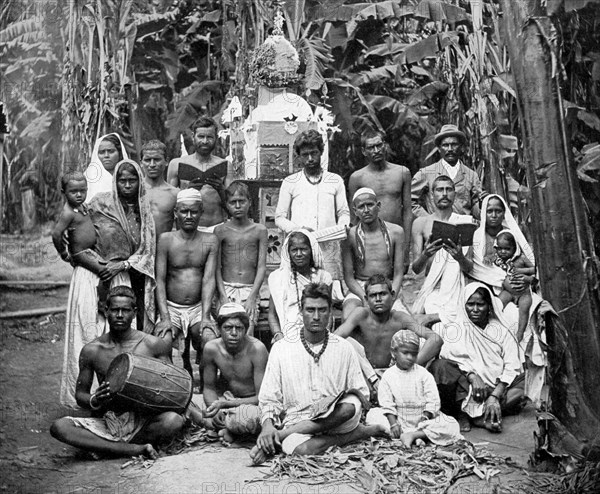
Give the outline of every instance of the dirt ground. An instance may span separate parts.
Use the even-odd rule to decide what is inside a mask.
[[[63,352],[64,314],[0,321],[0,492],[15,493],[186,493],[191,492],[214,493],[268,493],[287,492],[334,493],[355,492],[352,485],[309,485],[290,482],[261,482],[247,484],[248,480],[261,478],[268,468],[249,467],[247,446],[226,448],[213,444],[193,448],[179,455],[161,458],[148,470],[139,465],[122,468],[127,459],[95,460],[89,455],[55,441],[48,432],[53,420],[67,414],[67,410],[58,405],[59,386]],[[55,255],[49,237],[31,238],[0,236],[0,280],[69,281],[71,268]],[[510,457],[521,466],[525,466],[533,445],[532,432],[536,428],[533,408],[529,408],[522,416],[505,419],[505,431],[498,436],[479,429],[468,434],[466,438],[475,443],[486,443],[491,452]],[[0,285],[0,312],[67,305],[68,287],[35,289]],[[489,484],[472,476],[461,481],[451,492],[492,493],[500,480],[496,477]],[[405,300],[411,303],[420,282],[409,277],[404,286]]]

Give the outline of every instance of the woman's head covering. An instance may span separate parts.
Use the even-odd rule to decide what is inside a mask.
[[[111,190],[112,182],[112,175],[103,166],[98,154],[100,145],[103,140],[110,136],[110,141],[114,143],[115,139],[120,143],[120,149],[123,161],[128,159],[127,151],[120,137],[117,133],[109,133],[97,139],[94,145],[90,162],[84,173],[88,184],[88,191],[85,203],[89,203],[94,196],[100,192],[107,192]],[[116,173],[116,166],[114,171]]]
[[[303,229],[293,230],[286,238],[281,249],[281,260],[280,269],[284,269],[292,272],[291,259],[289,253],[289,247],[290,237],[292,237],[294,233],[303,233],[308,239],[310,244],[314,266],[317,269],[323,269],[324,261],[323,255],[318,243],[313,233]]]
[[[535,259],[532,248],[521,231],[506,202],[501,196],[494,194],[490,194],[484,198],[481,208],[481,223],[479,228],[475,231],[473,239],[473,268],[469,275],[473,278],[499,288],[506,277],[506,272],[497,266],[488,264],[484,262],[486,246],[486,234],[487,208],[490,200],[494,198],[500,200],[504,207],[504,215],[503,226],[512,233],[521,252],[535,265]]]

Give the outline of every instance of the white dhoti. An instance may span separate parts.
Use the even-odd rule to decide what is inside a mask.
[[[247,284],[223,282],[226,294],[230,302],[237,303],[243,306],[248,299],[253,288],[253,284]],[[253,335],[253,330],[259,317],[260,301],[260,297],[257,296],[253,307],[248,315],[250,322],[250,326],[247,334]]]
[[[187,338],[189,327],[202,321],[202,302],[192,305],[181,305],[167,300],[167,306],[172,327],[173,335],[173,346],[180,351],[183,351],[185,339]]]

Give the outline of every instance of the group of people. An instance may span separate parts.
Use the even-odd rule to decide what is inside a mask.
[[[473,425],[499,433],[503,414],[519,411],[526,393],[532,397],[543,380],[543,340],[531,318],[543,301],[530,290],[536,267],[532,252],[502,196],[484,194],[477,174],[459,161],[466,138],[454,125],[445,125],[434,139],[442,159],[411,176],[407,168],[387,161],[383,136],[375,131],[361,136],[366,165],[349,178],[350,206],[342,177],[322,169],[323,138],[313,129],[298,135],[294,148],[301,170],[282,181],[275,223],[285,233],[280,266],[268,275],[271,351],[254,335],[259,313],[260,291],[266,276],[267,228],[250,218],[251,196],[244,181],[229,181],[228,162],[213,155],[218,132],[213,120],[201,117],[193,126],[195,153],[167,162],[166,147],[158,141],[150,141],[141,148],[141,166],[129,158],[117,134],[100,137],[86,173],[72,172],[61,178],[66,202],[52,237],[60,256],[74,265],[68,307],[60,403],[94,410],[91,419],[63,417],[50,430],[57,439],[84,449],[115,454],[156,454],[154,446],[172,438],[190,420],[217,432],[224,442],[247,436],[258,438],[250,456],[257,465],[276,452],[317,455],[330,447],[373,436],[400,438],[407,448],[422,441],[444,445],[457,440]],[[148,417],[132,412],[116,416],[110,405],[110,385],[104,381],[110,361],[122,351],[171,361],[172,347],[181,350],[185,368],[192,374],[190,343],[197,353],[203,399],[193,401],[184,414],[168,412]],[[470,246],[444,238],[431,240],[434,222],[472,223],[481,218]],[[424,284],[411,310],[403,303],[402,286],[412,252],[412,271],[425,274]],[[342,304],[341,324],[335,327],[332,305]]]

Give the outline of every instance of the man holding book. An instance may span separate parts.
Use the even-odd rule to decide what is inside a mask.
[[[417,274],[425,270],[427,276],[420,292],[413,306],[413,313],[437,314],[443,309],[445,313],[456,314],[459,296],[465,284],[465,276],[472,268],[472,236],[476,226],[471,216],[458,214],[452,211],[456,193],[454,183],[448,176],[442,175],[432,182],[432,193],[434,209],[432,214],[415,219],[412,230],[413,262],[413,271]],[[459,229],[454,230],[452,225],[460,225]]]

